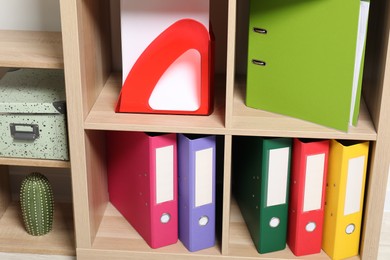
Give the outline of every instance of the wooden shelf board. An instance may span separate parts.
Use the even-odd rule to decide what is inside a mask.
[[[214,247],[195,252],[189,252],[180,241],[175,244],[156,249],[151,249],[143,239],[111,203],[108,203],[106,210],[93,244],[91,249],[115,252],[121,252],[125,251],[128,255],[134,254],[151,253],[154,255],[164,255],[168,254],[175,255],[180,255],[183,257],[190,255],[205,256],[209,257],[214,256],[220,256],[221,252],[218,244]]]
[[[362,102],[357,127],[350,127],[348,133],[330,128],[306,121],[287,116],[269,112],[263,110],[250,108],[245,105],[245,80],[239,78],[236,82],[234,93],[233,110],[232,124],[233,134],[252,135],[274,136],[297,137],[332,139],[345,139],[368,140],[376,140],[377,134],[368,111],[364,102]]]
[[[230,221],[229,234],[229,250],[228,255],[232,257],[252,258],[263,259],[304,259],[327,260],[331,260],[322,250],[321,253],[306,256],[296,257],[286,245],[286,249],[280,251],[264,254],[259,254],[255,248],[254,244],[236,201],[233,197],[231,203]],[[357,256],[356,257],[348,258],[350,260],[358,260],[361,258]]]
[[[26,253],[56,255],[75,255],[75,243],[73,221],[73,211],[71,203],[56,203],[55,208],[53,226],[53,230],[44,236],[31,236],[25,231],[22,220],[21,211],[19,206],[19,202],[11,202],[5,213],[3,215],[0,220],[0,251],[5,252]]]
[[[61,168],[70,168],[70,162],[68,161],[56,160],[34,159],[22,158],[18,158],[0,157],[0,165],[24,166],[39,167]]]
[[[64,67],[63,62],[62,39],[61,32],[48,32],[28,31],[0,30],[0,67],[29,68],[37,68],[60,69]]]
[[[119,73],[111,75],[90,112],[84,124],[85,129],[98,130],[117,130],[140,131],[172,132],[191,133],[224,134],[224,107],[225,101],[223,99],[224,95],[214,95],[220,99],[216,100],[213,113],[209,116],[187,115],[173,115],[151,114],[129,113],[115,113],[114,108],[118,98],[121,86],[121,77]],[[222,80],[216,80],[217,84]]]

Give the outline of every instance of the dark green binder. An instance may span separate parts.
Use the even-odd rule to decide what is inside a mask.
[[[291,153],[292,141],[290,138],[269,138],[236,136],[233,141],[233,184],[235,196],[240,209],[256,248],[259,253],[265,253],[283,250],[286,246],[287,221]]]

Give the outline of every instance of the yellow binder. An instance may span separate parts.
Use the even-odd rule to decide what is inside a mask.
[[[330,148],[326,194],[324,225],[322,248],[332,259],[342,259],[354,256],[359,254],[359,249],[362,213],[362,207],[363,203],[369,146],[369,142],[341,141],[332,140]]]

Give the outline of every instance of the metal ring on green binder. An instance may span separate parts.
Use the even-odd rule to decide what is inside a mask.
[[[252,63],[256,65],[265,66],[266,66],[266,62],[264,61],[253,59],[252,58]]]
[[[253,30],[254,32],[262,34],[267,34],[267,30],[262,28],[254,27]]]

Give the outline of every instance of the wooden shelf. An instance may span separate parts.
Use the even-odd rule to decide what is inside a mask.
[[[7,209],[0,220],[0,251],[3,252],[31,253],[36,254],[47,254],[70,255],[75,255],[75,244],[73,222],[73,214],[72,205],[68,203],[59,203],[55,204],[54,218],[53,225],[53,230],[49,233],[43,236],[32,236],[27,233],[24,228],[20,211],[19,202],[11,202]]]
[[[104,251],[106,252],[110,252],[110,257],[117,255],[127,256],[147,253],[152,254],[146,258],[149,259],[160,259],[165,255],[171,254],[172,255],[179,255],[183,258],[194,255],[201,257],[205,257],[221,256],[221,252],[218,245],[214,247],[195,252],[189,252],[180,241],[175,244],[157,249],[152,249],[116,209],[111,203],[108,203],[105,213],[93,243],[92,248],[99,254]],[[89,251],[91,258],[95,259],[93,253]],[[88,250],[84,253],[88,254]],[[171,259],[170,256],[165,256]]]
[[[24,31],[14,31],[0,30],[0,67],[29,68],[61,69],[64,67],[63,62],[62,37],[60,32],[46,32]]]
[[[199,133],[220,134],[224,134],[224,104],[223,95],[219,93],[215,95],[217,99],[215,102],[214,110],[212,114],[208,116],[188,115],[172,115],[150,114],[122,113],[115,113],[114,108],[118,98],[121,86],[121,77],[119,73],[110,76],[88,116],[84,124],[85,129],[96,130],[116,130],[139,131],[175,132],[186,133]],[[224,84],[222,78],[216,78],[216,89],[222,89],[219,84]]]
[[[233,106],[232,127],[234,130],[234,134],[273,136],[298,137],[314,138],[333,139],[376,140],[377,134],[366,106],[364,102],[362,102],[357,127],[351,127],[347,133],[302,120],[262,110],[250,108],[245,105],[245,80],[239,78],[235,85]]]
[[[35,159],[14,158],[10,158],[0,157],[0,165],[22,166],[41,167],[62,168],[70,168],[70,165],[71,166],[69,161],[55,160]]]

